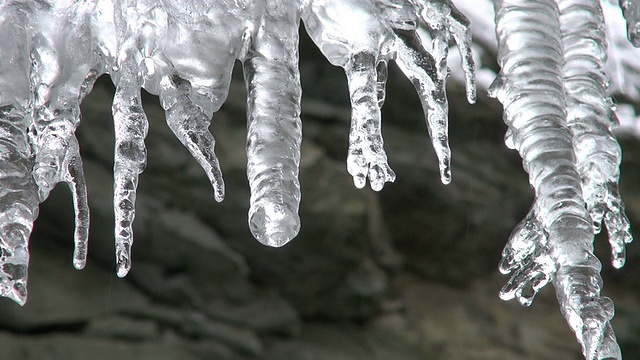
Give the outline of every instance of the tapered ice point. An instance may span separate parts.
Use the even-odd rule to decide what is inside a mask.
[[[192,99],[198,95],[193,91],[190,82],[175,75],[166,75],[161,82],[160,96],[162,105],[165,110],[167,124],[175,135],[188,150],[204,170],[214,190],[214,199],[220,203],[225,197],[225,188],[223,178],[218,159],[214,151],[215,139],[209,130],[210,118]]]

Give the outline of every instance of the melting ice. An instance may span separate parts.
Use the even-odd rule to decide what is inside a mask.
[[[443,183],[451,182],[451,152],[448,142],[448,105],[445,92],[450,44],[457,45],[469,102],[475,102],[475,68],[471,50],[471,29],[468,19],[448,0],[203,0],[178,2],[166,0],[8,0],[0,6],[0,294],[24,305],[27,295],[28,240],[39,206],[56,184],[64,181],[72,192],[76,218],[74,266],[80,270],[87,261],[89,210],[78,142],[74,134],[81,119],[80,104],[100,75],[108,73],[116,87],[112,109],[115,132],[114,174],[115,241],[117,274],[124,277],[130,269],[137,184],[146,164],[145,139],[149,125],[141,104],[141,89],[159,96],[169,128],[199,163],[212,184],[214,200],[222,201],[225,193],[221,167],[214,151],[215,139],[208,129],[213,116],[225,101],[235,60],[242,62],[247,92],[247,175],[250,187],[249,227],[258,242],[279,248],[298,234],[300,189],[298,178],[302,129],[300,118],[301,89],[298,68],[298,30],[301,22],[328,62],[345,69],[352,109],[346,168],[359,189],[368,183],[376,192],[396,176],[387,161],[381,131],[381,107],[384,103],[388,64],[393,60],[413,84],[420,98]],[[602,4],[597,0],[494,0],[499,73],[488,92],[503,103],[507,145],[520,153],[536,198],[529,214],[513,232],[503,252],[500,271],[513,274],[500,295],[530,305],[537,291],[549,282],[554,285],[562,311],[588,359],[622,358],[610,322],[614,312],[611,300],[601,296],[600,262],[593,254],[593,235],[605,227],[609,235],[613,267],[624,266],[626,244],[632,240],[617,187],[621,152],[611,129],[617,122],[608,93],[609,79],[605,71],[607,52]],[[631,42],[639,45],[639,0],[621,0]],[[424,44],[418,34],[426,29],[432,42]],[[492,43],[493,34],[482,30],[480,37]]]

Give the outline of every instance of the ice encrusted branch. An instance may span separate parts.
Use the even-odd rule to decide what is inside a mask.
[[[628,222],[617,189],[621,151],[611,130],[615,117],[607,91],[608,79],[603,69],[606,58],[606,41],[604,33],[604,21],[599,0],[539,0],[526,2],[511,0],[494,0],[500,74],[489,91],[504,104],[504,119],[509,127],[506,139],[507,145],[519,151],[536,196],[535,203],[529,214],[513,233],[504,251],[500,271],[513,275],[501,292],[502,299],[517,298],[523,305],[529,305],[539,289],[549,282],[553,283],[562,312],[577,338],[587,359],[621,359],[621,354],[609,322],[614,313],[612,300],[600,295],[602,280],[600,276],[601,264],[593,253],[593,240],[604,218],[612,249],[612,264],[620,268],[624,263],[625,245],[631,241]]]

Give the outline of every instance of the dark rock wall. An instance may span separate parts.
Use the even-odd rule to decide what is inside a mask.
[[[71,262],[73,218],[69,193],[61,185],[43,205],[30,246],[29,301],[23,309],[6,299],[0,300],[0,359],[365,359],[369,360],[408,359],[580,359],[578,346],[559,313],[551,288],[543,290],[530,309],[498,300],[497,293],[507,278],[499,275],[496,267],[510,231],[527,212],[533,198],[517,154],[504,147],[500,105],[481,93],[477,105],[467,105],[462,88],[453,83],[449,88],[451,142],[453,153],[453,184],[441,185],[419,102],[411,86],[395,68],[391,69],[387,100],[383,111],[385,147],[398,179],[378,193],[354,188],[345,164],[349,123],[349,105],[345,78],[340,69],[330,66],[308,41],[302,44],[301,68],[304,91],[303,114],[301,233],[293,242],[280,249],[265,248],[250,236],[246,218],[249,197],[245,169],[245,97],[241,71],[237,71],[227,103],[215,116],[212,128],[227,187],[226,201],[217,204],[204,173],[169,131],[156,98],[145,95],[145,106],[151,125],[147,142],[149,162],[139,184],[132,272],[123,280],[114,273],[112,193],[113,135],[110,106],[113,89],[108,78],[102,78],[83,105],[84,120],[78,130],[89,188],[91,211],[90,263],[84,271],[74,271]],[[618,311],[614,324],[626,359],[640,357],[640,297],[637,290],[640,280],[640,252],[631,244],[627,268],[617,273],[605,265],[605,293],[615,299]],[[623,136],[624,156],[622,190],[632,223],[640,225],[640,141]],[[606,262],[608,249],[601,238],[598,253]]]

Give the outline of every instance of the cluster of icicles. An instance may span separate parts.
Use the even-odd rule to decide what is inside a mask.
[[[447,0],[199,0],[178,2],[169,0],[7,0],[0,4],[0,294],[24,305],[27,295],[28,240],[40,204],[58,182],[65,182],[72,191],[76,216],[74,266],[80,270],[86,264],[89,218],[87,194],[78,142],[74,133],[80,121],[80,103],[101,74],[109,74],[116,87],[112,110],[115,130],[114,191],[116,274],[124,277],[130,269],[137,182],[146,164],[145,138],[149,125],[141,103],[141,88],[159,96],[170,129],[198,161],[211,181],[217,202],[224,198],[223,176],[214,152],[215,139],[208,129],[213,115],[226,99],[235,60],[242,62],[247,90],[247,173],[251,190],[249,228],[258,241],[273,247],[284,245],[298,233],[300,191],[298,177],[301,135],[300,106],[301,91],[298,68],[298,31],[301,19],[309,35],[331,63],[345,69],[353,108],[346,168],[360,189],[368,180],[374,191],[395,178],[383,149],[380,109],[384,101],[388,61],[393,60],[414,85],[422,103],[429,132],[438,159],[442,183],[451,182],[445,85],[449,44],[453,40],[460,50],[469,103],[476,100],[469,21]],[[605,28],[599,0],[494,0],[501,71],[489,92],[504,104],[504,118],[509,128],[505,143],[519,152],[537,198],[529,214],[514,231],[504,251],[500,271],[513,274],[500,296],[529,305],[538,290],[552,281],[564,315],[576,335],[587,359],[622,358],[609,322],[614,312],[611,300],[601,296],[600,262],[593,254],[593,239],[604,223],[608,233],[614,267],[624,266],[626,244],[633,240],[617,188],[621,151],[610,128],[617,122],[607,91]],[[629,22],[629,38],[637,45],[640,41],[638,0],[621,1]],[[422,19],[433,40],[427,51],[416,32]]]

